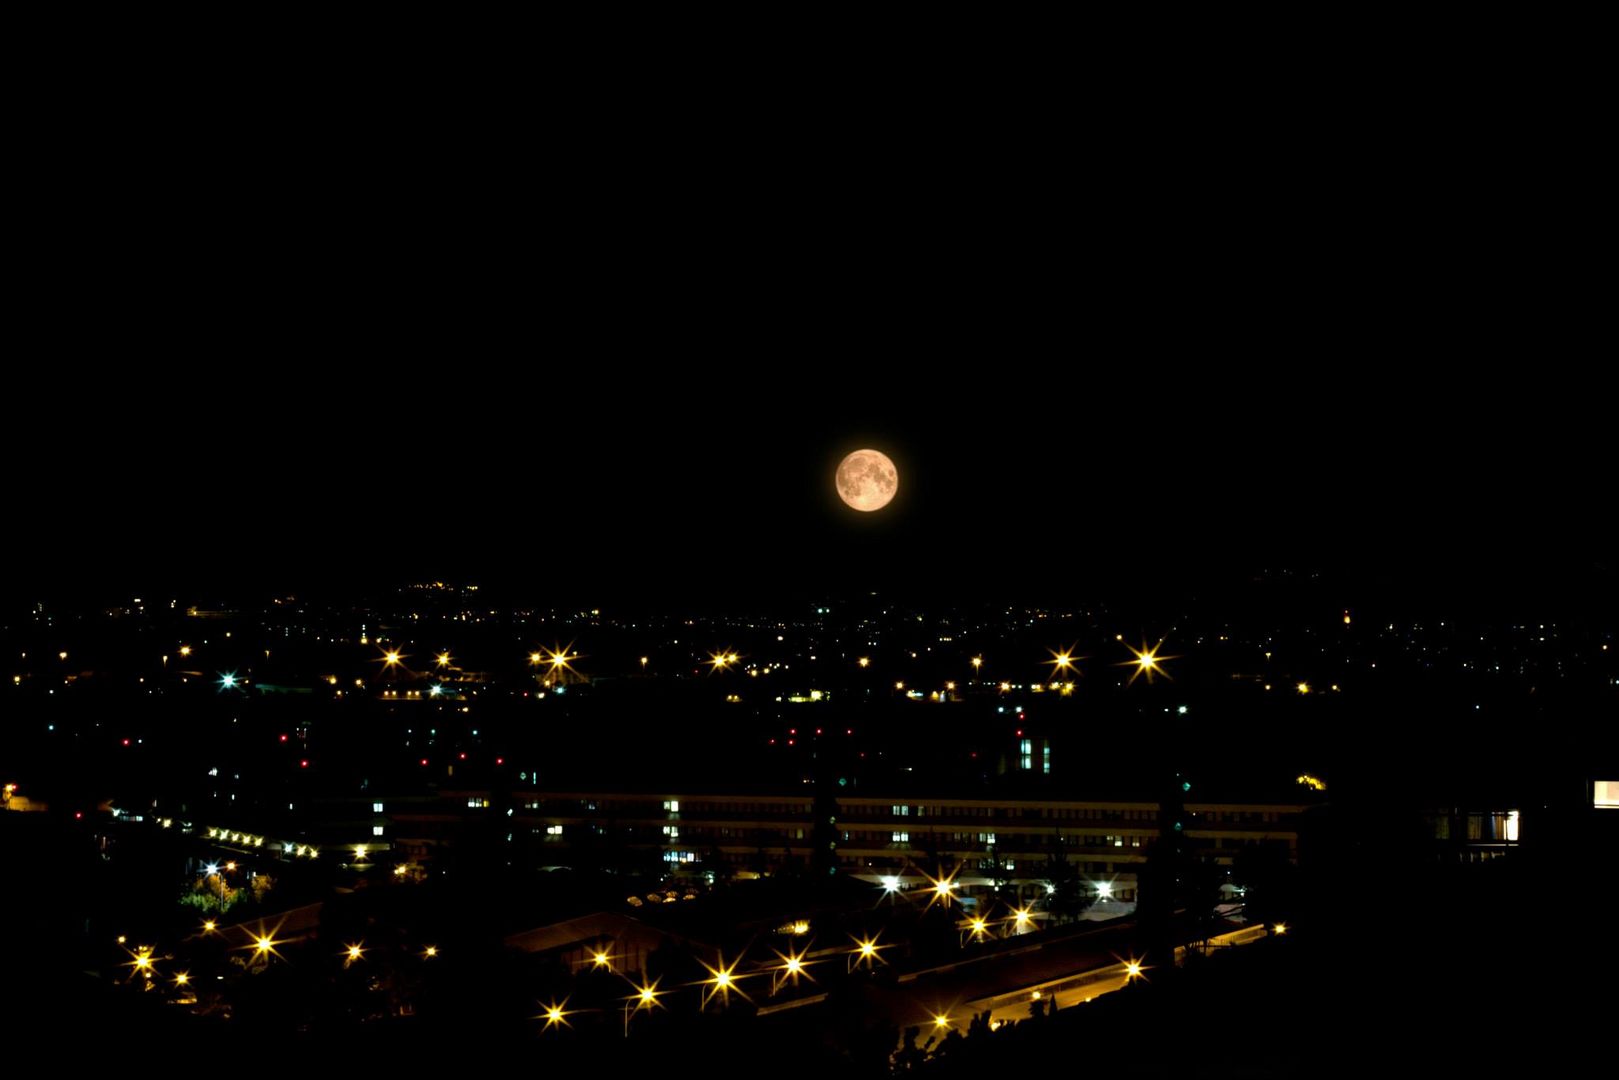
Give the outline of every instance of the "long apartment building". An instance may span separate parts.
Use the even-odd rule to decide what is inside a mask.
[[[810,862],[818,839],[835,842],[835,861],[845,872],[876,882],[894,878],[913,885],[929,875],[955,872],[962,886],[982,885],[996,878],[1024,882],[1044,880],[1052,857],[1064,859],[1098,888],[1105,882],[1116,899],[1132,899],[1136,870],[1165,825],[1157,802],[1015,800],[997,796],[976,799],[839,797],[819,839],[816,832],[816,802],[809,795],[736,795],[675,792],[640,794],[576,791],[460,792],[441,792],[442,806],[404,809],[393,817],[398,844],[424,857],[451,837],[445,826],[484,819],[495,832],[542,864],[565,865],[580,859],[646,867],[661,863],[674,871],[752,875]],[[1187,803],[1180,814],[1181,832],[1197,855],[1227,866],[1243,848],[1260,846],[1295,861],[1302,804]]]

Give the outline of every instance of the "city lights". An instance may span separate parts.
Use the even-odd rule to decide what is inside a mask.
[[[1154,677],[1160,675],[1167,679],[1171,678],[1161,665],[1163,661],[1180,658],[1176,656],[1160,656],[1159,651],[1163,645],[1162,641],[1148,649],[1144,640],[1140,649],[1126,646],[1134,655],[1134,660],[1122,662],[1114,666],[1127,666],[1133,668],[1128,683],[1133,684],[1139,676],[1145,675],[1149,684],[1153,681]]]

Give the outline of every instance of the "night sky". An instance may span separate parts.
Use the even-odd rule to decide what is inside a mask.
[[[661,363],[655,348],[556,349],[536,325],[516,368],[461,359],[422,340],[407,356],[379,346],[372,361],[317,364],[221,358],[216,366],[144,361],[112,376],[63,380],[6,439],[12,474],[9,532],[19,551],[7,589],[16,599],[172,588],[239,598],[244,592],[371,589],[411,580],[471,580],[523,600],[626,606],[795,603],[873,590],[934,604],[957,600],[1047,600],[1204,590],[1280,565],[1452,598],[1585,598],[1613,586],[1612,534],[1601,525],[1612,484],[1594,397],[1462,371],[1437,374],[1350,362],[1196,363],[1201,348],[1098,349],[1080,327],[1045,351],[971,336],[914,344],[912,364],[888,364],[817,346],[692,349]],[[887,510],[862,516],[836,501],[831,474],[843,453],[867,445],[887,451],[900,466],[900,494]]]

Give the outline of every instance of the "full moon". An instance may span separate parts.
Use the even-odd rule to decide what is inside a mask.
[[[895,495],[898,485],[897,470],[892,460],[882,452],[872,449],[860,449],[846,455],[836,470],[835,483],[839,495],[846,504],[856,510],[866,512],[875,511],[887,505]]]

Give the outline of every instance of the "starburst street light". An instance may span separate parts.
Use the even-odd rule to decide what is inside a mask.
[[[143,946],[132,950],[127,950],[133,958],[124,965],[132,968],[132,975],[139,974],[150,979],[154,973],[152,952],[150,947]]]
[[[441,652],[436,658],[436,665],[442,668],[449,667],[451,660],[451,655],[447,652]]]
[[[565,998],[561,1003],[556,1003],[553,998],[552,1003],[541,1005],[545,1012],[535,1019],[545,1019],[545,1031],[555,1027],[572,1027],[565,1018],[572,1014],[564,1008],[569,1000]]]
[[[611,970],[611,959],[610,954],[604,951],[598,950],[592,954],[592,964],[595,969],[604,969]]]
[[[741,959],[726,965],[722,954],[718,954],[716,965],[710,965],[705,962],[699,961],[710,973],[710,978],[702,980],[701,984],[705,987],[700,1008],[706,1008],[707,1004],[716,996],[722,997],[724,1005],[729,1005],[729,993],[734,990],[746,1000],[748,996],[738,987],[739,977],[734,973]]]
[[[879,934],[866,939],[850,937],[855,946],[848,954],[847,970],[851,970],[863,965],[869,968],[874,968],[876,962],[881,961],[880,949],[887,946],[878,945]]]
[[[1053,666],[1052,676],[1077,670],[1076,663],[1088,658],[1073,656],[1074,646],[1062,650],[1048,649],[1052,659],[1044,662]]]
[[[948,875],[941,874],[938,878],[929,877],[930,887],[929,907],[936,903],[940,903],[948,907],[954,897],[953,891],[956,887],[955,878],[957,871],[953,871]]]
[[[643,1009],[649,1009],[663,1007],[657,999],[663,992],[656,989],[662,977],[642,985],[631,984],[634,994],[625,999],[626,1003],[634,1002],[634,1012],[639,1012]]]
[[[365,951],[363,945],[363,941],[359,943],[351,944],[345,947],[346,962],[351,963],[361,960]]]
[[[268,959],[270,957],[282,958],[280,954],[275,947],[280,943],[273,938],[273,933],[266,933],[261,929],[251,944],[245,947],[252,950],[252,960]]]
[[[1161,665],[1163,661],[1180,658],[1176,656],[1163,656],[1158,654],[1163,645],[1163,640],[1149,649],[1143,639],[1142,647],[1138,650],[1129,646],[1125,646],[1134,656],[1134,660],[1121,662],[1114,666],[1125,666],[1134,668],[1127,683],[1133,684],[1137,677],[1145,674],[1150,685],[1155,675],[1161,675],[1167,679],[1171,678]]]
[[[798,982],[798,976],[803,975],[814,981],[807,971],[807,965],[804,958],[808,951],[808,946],[797,952],[783,952],[776,950],[776,954],[781,960],[780,964],[771,969],[772,978],[770,994],[773,995],[790,980],[795,987]]]

